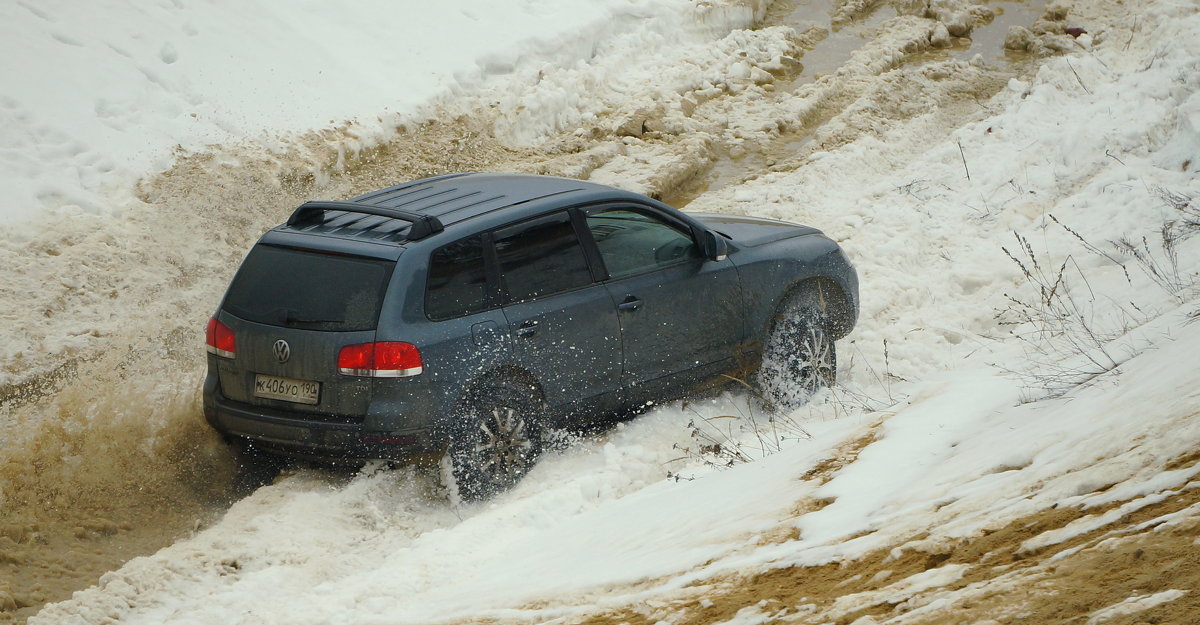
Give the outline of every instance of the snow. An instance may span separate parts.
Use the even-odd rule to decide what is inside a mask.
[[[757,604],[740,609],[731,619],[713,625],[758,625],[770,621],[771,614],[763,612],[762,606]]]
[[[338,489],[318,477],[297,475],[260,490],[232,507],[220,525],[148,558],[137,558],[121,570],[106,574],[85,604],[47,610],[37,618],[84,623],[117,617],[129,622],[205,623],[234,614],[265,614],[289,623],[329,623],[354,613],[356,622],[445,622],[468,617],[501,617],[523,604],[576,593],[651,581],[752,546],[794,503],[778,494],[792,489],[797,471],[820,457],[819,445],[799,454],[779,455],[698,481],[662,481],[662,467],[679,453],[670,446],[682,433],[675,415],[661,410],[620,428],[605,441],[587,441],[565,453],[545,458],[521,486],[493,502],[452,509],[428,498],[429,480],[415,474],[405,481],[388,472],[365,475]],[[147,597],[171,592],[178,584],[206,591],[141,605]],[[816,431],[823,440],[836,441],[853,423],[831,422]],[[565,606],[544,610],[542,617],[562,617],[576,610]],[[281,595],[280,588],[309,589],[303,596]]]
[[[1121,616],[1136,614],[1161,604],[1176,600],[1184,596],[1188,591],[1173,589],[1149,595],[1132,597],[1118,604],[1104,608],[1093,613],[1085,625],[1098,625]]]
[[[455,97],[500,80],[503,92],[513,93],[511,78],[536,81],[539,70],[552,67],[573,68],[612,47],[650,52],[687,43],[707,42],[713,35],[747,23],[755,14],[751,8],[674,0],[528,1],[501,3],[473,0],[438,2],[367,0],[346,5],[315,2],[281,5],[267,1],[187,3],[166,1],[144,4],[108,1],[83,3],[58,0],[50,2],[6,2],[0,8],[0,82],[6,86],[0,105],[0,220],[9,224],[48,211],[102,213],[135,201],[130,185],[141,176],[168,168],[177,153],[196,152],[216,143],[253,142],[266,149],[284,150],[293,134],[350,125],[352,135],[367,145],[385,138],[398,123],[421,121],[440,112],[453,114]]]
[[[1200,16],[1188,0],[1151,0],[1129,42],[1095,36],[1070,55],[1045,60],[1031,81],[1014,80],[983,104],[977,120],[940,135],[916,121],[887,125],[813,153],[802,165],[702,195],[689,209],[747,213],[815,224],[842,243],[860,270],[864,306],[860,325],[841,347],[843,395],[829,391],[795,414],[808,435],[757,461],[718,471],[680,449],[695,445],[685,424],[744,410],[737,395],[659,408],[602,436],[582,439],[551,454],[515,489],[488,503],[458,506],[442,498],[435,478],[418,470],[368,471],[350,478],[299,470],[237,502],[212,526],[104,575],[97,585],[44,610],[29,623],[429,623],[468,620],[548,622],[663,598],[707,580],[777,567],[848,562],[878,549],[931,547],[1055,507],[1120,505],[1028,539],[1025,549],[1046,548],[1095,531],[1195,483],[1200,466],[1165,468],[1200,442],[1196,273],[1200,268],[1200,236],[1178,241],[1178,289],[1163,288],[1129,257],[1104,258],[1050,219],[1052,215],[1097,247],[1124,237],[1152,237],[1176,215],[1164,192],[1200,199]],[[18,4],[3,8],[1,33],[47,61],[24,75],[7,66],[0,78],[29,87],[89,55],[99,65],[69,102],[28,87],[6,98],[1,180],[20,207],[72,204],[88,210],[128,191],[132,178],[166,166],[173,143],[195,151],[212,142],[317,128],[349,118],[381,137],[395,120],[420,113],[450,93],[500,107],[498,127],[514,141],[531,142],[613,107],[620,97],[671,99],[729,73],[748,55],[769,66],[780,56],[779,33],[728,33],[755,13],[731,8],[685,36],[713,41],[688,72],[679,70],[677,22],[697,17],[677,1],[523,3],[502,13],[486,2],[422,7],[474,34],[460,50],[426,26],[376,17],[400,14],[369,3],[317,42],[241,36],[265,23],[298,37],[326,15],[314,4],[304,18],[263,5],[245,5],[246,21],[219,19],[233,8],[103,7],[76,13]],[[1113,338],[1071,353],[1112,359],[1112,370],[1079,378],[1061,372],[1062,346],[1022,325],[1001,325],[995,312],[1039,295],[1001,246],[1055,269],[1073,258],[1068,287],[1094,333]],[[749,134],[820,106],[839,80],[864,80],[896,62],[887,50],[929,26],[899,17],[889,34],[856,53],[836,77],[801,91],[782,109],[737,118],[735,131]],[[901,579],[874,593],[847,594],[841,611],[863,603],[894,602],[961,581],[969,567],[955,563]],[[1095,624],[1181,598],[1181,590],[1122,601],[1089,616]],[[670,159],[630,138],[620,167],[651,166]],[[414,45],[372,56],[356,42],[385,35]],[[523,76],[535,67],[542,78],[506,95],[494,76]],[[728,623],[765,623],[775,611],[750,605]],[[116,11],[124,30],[94,33],[83,25]],[[361,87],[390,66],[405,89]],[[653,44],[631,64],[630,45],[614,24]],[[318,73],[329,81],[320,98],[297,97]],[[822,463],[843,456],[848,462],[815,477]],[[1014,231],[1030,242],[1030,258],[1020,254]],[[666,67],[661,84],[650,71],[656,60]],[[1155,522],[1196,515],[1193,507]],[[118,35],[125,53],[109,48]]]
[[[970,567],[966,565],[949,565],[927,570],[891,584],[877,591],[847,594],[839,597],[835,603],[835,609],[847,613],[852,612],[861,607],[877,605],[881,603],[900,604],[919,592],[948,585],[960,580]]]

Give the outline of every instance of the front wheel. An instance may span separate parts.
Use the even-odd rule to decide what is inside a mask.
[[[817,390],[834,384],[837,364],[835,344],[826,329],[827,314],[819,299],[803,292],[791,298],[781,307],[765,343],[759,378],[760,387],[767,399],[780,408],[790,409],[803,405]]]
[[[541,451],[541,424],[540,403],[531,398],[532,390],[513,386],[499,385],[481,388],[472,394],[461,406],[460,419],[452,431],[447,451],[447,459],[459,497],[465,501],[475,501],[489,498],[515,485],[532,467]]]

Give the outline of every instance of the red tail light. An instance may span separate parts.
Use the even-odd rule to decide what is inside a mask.
[[[211,318],[208,323],[206,334],[207,351],[222,357],[229,358],[234,358],[236,354],[236,347],[235,338],[232,330],[215,318]]]
[[[419,351],[414,345],[404,342],[378,342],[345,346],[341,349],[338,356],[338,372],[344,375],[367,377],[405,377],[419,375],[423,370],[423,365]]]

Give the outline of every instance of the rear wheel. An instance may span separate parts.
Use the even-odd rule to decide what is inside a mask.
[[[759,384],[766,398],[780,408],[791,409],[802,405],[817,391],[834,383],[836,376],[836,351],[834,342],[827,330],[828,312],[819,293],[803,291],[790,297],[780,308],[764,346],[762,365],[759,374]]]
[[[475,391],[463,404],[459,421],[452,432],[447,451],[447,460],[459,498],[468,501],[487,499],[515,485],[531,468],[540,454],[542,446],[541,405],[532,389],[511,385],[490,385]]]

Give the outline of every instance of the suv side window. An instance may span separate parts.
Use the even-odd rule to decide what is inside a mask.
[[[619,278],[673,265],[701,255],[690,233],[671,223],[656,216],[627,208],[599,209],[587,215],[586,220],[589,229],[611,278]]]
[[[482,235],[475,235],[441,247],[431,254],[426,301],[426,314],[430,319],[441,320],[464,316],[487,309],[487,279],[484,261]]]
[[[493,234],[502,283],[507,290],[509,302],[517,302],[577,288],[592,283],[592,277],[582,248],[568,214],[564,210],[497,230]]]

